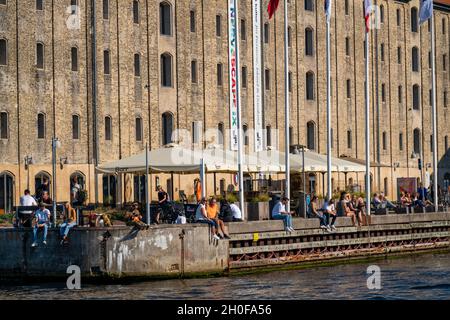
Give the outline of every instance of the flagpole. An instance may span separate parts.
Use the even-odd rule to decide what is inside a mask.
[[[332,198],[331,167],[332,163],[331,162],[331,146],[332,142],[331,131],[331,78],[330,43],[330,21],[331,17],[327,15],[331,13],[331,8],[326,8],[330,11],[326,12],[327,14],[326,21],[327,19],[326,26],[326,44],[327,66],[327,194],[326,198],[330,199]],[[331,2],[327,5],[331,6]]]
[[[431,15],[429,22],[431,25],[431,53],[432,57],[431,61],[432,67],[432,112],[433,134],[433,151],[432,149],[433,155],[433,193],[434,206],[437,213],[439,211],[438,186],[438,178],[437,155],[437,121],[436,98],[436,83],[435,60],[435,37],[434,16],[433,9]]]
[[[367,29],[365,35],[365,57],[366,55],[365,64],[365,118],[366,122],[365,127],[365,142],[366,150],[365,148],[366,166],[366,203],[367,213],[370,217],[371,213],[371,187],[370,164],[370,111],[369,88],[369,34]]]
[[[243,220],[246,219],[244,191],[243,166],[243,141],[242,114],[240,104],[240,73],[239,52],[240,42],[238,28],[239,15],[238,14],[238,5],[237,0],[233,0],[235,9],[235,28],[236,54],[236,101],[238,116],[238,152],[239,190],[239,198]]]
[[[289,134],[290,128],[290,116],[289,77],[289,54],[288,43],[289,39],[288,28],[288,5],[287,0],[284,0],[284,4],[285,10],[284,9],[285,37],[285,157],[286,171],[285,173],[286,177],[285,196],[290,199],[290,138]],[[288,202],[286,210],[290,212],[290,202]],[[304,196],[306,200],[306,191],[304,190],[305,194]]]

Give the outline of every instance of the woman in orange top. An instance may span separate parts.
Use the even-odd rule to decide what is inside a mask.
[[[227,239],[231,239],[227,232],[225,232],[225,226],[223,221],[218,218],[219,213],[219,209],[215,198],[211,198],[209,201],[207,208],[207,215],[208,217],[216,222],[218,226],[218,231],[223,231],[221,235],[220,232],[218,232],[219,237]]]

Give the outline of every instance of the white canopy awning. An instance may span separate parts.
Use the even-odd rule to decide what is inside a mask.
[[[203,159],[205,166],[207,172],[238,172],[237,152],[223,149],[222,147],[218,146],[203,150],[193,150],[172,144],[162,148],[154,150],[148,152],[149,167],[150,171],[155,172],[195,173],[200,171],[201,160]],[[273,150],[268,150],[260,152],[245,155],[243,167],[244,172],[285,172],[285,153]],[[124,172],[130,173],[145,172],[146,155],[145,151],[138,154],[121,160],[115,161],[102,165],[97,168],[98,171],[107,173]],[[305,172],[327,172],[327,160],[326,156],[309,151],[305,151]],[[365,172],[365,167],[359,164],[336,158],[332,158],[332,172]],[[290,154],[291,171],[300,172],[303,170],[303,157],[301,153],[299,154]]]

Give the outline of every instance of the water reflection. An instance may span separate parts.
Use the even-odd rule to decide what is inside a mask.
[[[450,253],[443,254],[431,254],[412,256],[399,259],[389,259],[366,263],[321,267],[300,270],[280,271],[236,277],[204,279],[173,280],[138,283],[125,285],[121,284],[113,285],[85,285],[81,291],[70,291],[65,289],[65,284],[53,283],[37,285],[0,287],[0,299],[118,299],[227,299],[286,299],[305,300],[328,299],[336,300],[347,299],[357,300],[362,299],[374,300],[379,299],[450,299]],[[382,289],[377,291],[368,290],[366,284],[367,278],[366,269],[371,264],[377,264],[381,269],[381,279]]]

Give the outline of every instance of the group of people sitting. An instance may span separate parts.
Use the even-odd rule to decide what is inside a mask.
[[[212,229],[213,236],[216,240],[225,239],[230,239],[230,237],[224,222],[237,222],[242,221],[242,213],[240,209],[237,205],[233,203],[229,203],[226,199],[221,200],[220,205],[220,209],[217,203],[217,201],[214,197],[209,199],[208,202],[206,198],[202,198],[196,210],[195,219],[196,223],[204,223],[210,225]]]
[[[425,192],[421,193],[420,192],[416,192],[411,195],[411,193],[407,192],[401,192],[401,196],[400,201],[402,206],[404,207],[413,208],[411,207],[420,208],[425,208],[425,207],[433,205],[432,200],[428,199]]]
[[[355,195],[351,195],[346,192],[342,192],[337,203],[332,199],[325,199],[323,206],[319,209],[318,196],[313,196],[309,205],[307,213],[309,218],[318,218],[320,221],[320,227],[329,232],[336,230],[335,224],[337,217],[350,217],[352,220],[353,226],[360,226],[364,225],[363,215],[365,217],[366,205],[364,199]]]

